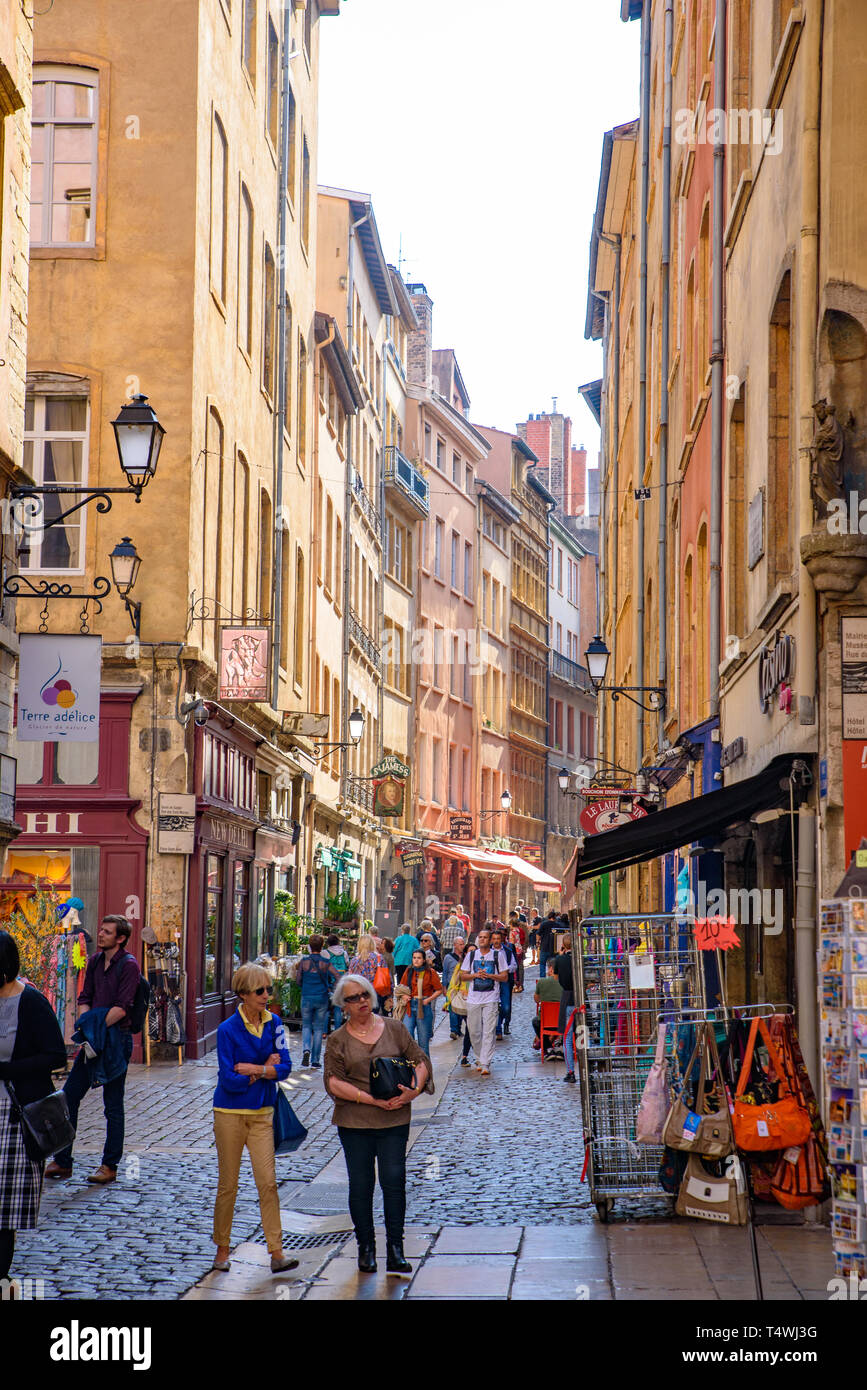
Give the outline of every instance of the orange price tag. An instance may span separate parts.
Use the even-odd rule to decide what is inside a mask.
[[[735,922],[733,918],[712,917],[714,918],[697,919],[695,923],[696,944],[699,950],[727,950],[741,945],[735,929]]]

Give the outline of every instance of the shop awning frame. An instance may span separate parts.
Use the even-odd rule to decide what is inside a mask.
[[[795,762],[805,760],[804,755],[782,754],[773,759],[762,772],[726,787],[707,793],[625,825],[586,838],[574,869],[574,884],[635,864],[648,861],[703,839],[722,836],[728,827],[747,820],[757,812],[780,804],[788,799],[789,782]]]
[[[467,863],[475,872],[500,875],[515,875],[529,882],[539,892],[559,892],[561,888],[560,881],[515,853],[505,851],[480,849],[471,845],[438,841],[425,844],[425,852],[440,853],[445,857]]]

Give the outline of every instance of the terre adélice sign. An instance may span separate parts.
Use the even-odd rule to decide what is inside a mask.
[[[19,663],[17,737],[22,741],[45,741],[93,742],[99,739],[101,655],[102,638],[97,635],[20,634],[19,643]]]
[[[618,797],[597,800],[586,806],[579,815],[579,822],[584,834],[596,834],[625,824],[633,820],[639,819],[647,815],[646,808],[633,801],[629,811],[619,809],[620,802]]]

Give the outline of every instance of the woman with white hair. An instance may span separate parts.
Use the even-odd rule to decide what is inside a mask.
[[[373,936],[369,934],[362,934],[358,941],[357,953],[349,962],[348,971],[362,977],[373,987],[377,976],[377,971],[381,969],[389,974],[388,986],[380,993],[375,992],[377,1012],[381,1009],[383,1001],[391,995],[391,981],[386,959],[377,949]],[[385,977],[381,976],[381,982],[385,985]],[[332,1003],[336,1002],[332,995]]]
[[[370,981],[360,974],[348,973],[341,978],[334,992],[333,1003],[342,1007],[346,1023],[327,1038],[324,1073],[325,1088],[335,1102],[332,1122],[337,1125],[349,1177],[349,1205],[358,1247],[358,1268],[363,1272],[377,1271],[373,1206],[376,1169],[383,1196],[386,1231],[387,1272],[409,1274],[412,1269],[403,1252],[406,1199],[406,1150],[410,1125],[410,1107],[433,1074],[429,1059],[400,1022],[375,1013],[377,997]],[[399,1083],[390,1099],[372,1095],[372,1064],[375,1059],[405,1059],[412,1069],[411,1086]]]

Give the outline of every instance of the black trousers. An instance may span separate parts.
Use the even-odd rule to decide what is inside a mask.
[[[383,1198],[386,1232],[389,1241],[401,1243],[403,1239],[406,1205],[406,1150],[409,1133],[408,1124],[382,1129],[360,1129],[338,1126],[338,1133],[344,1152],[349,1180],[349,1209],[359,1247],[374,1245],[373,1202],[376,1164]]]

